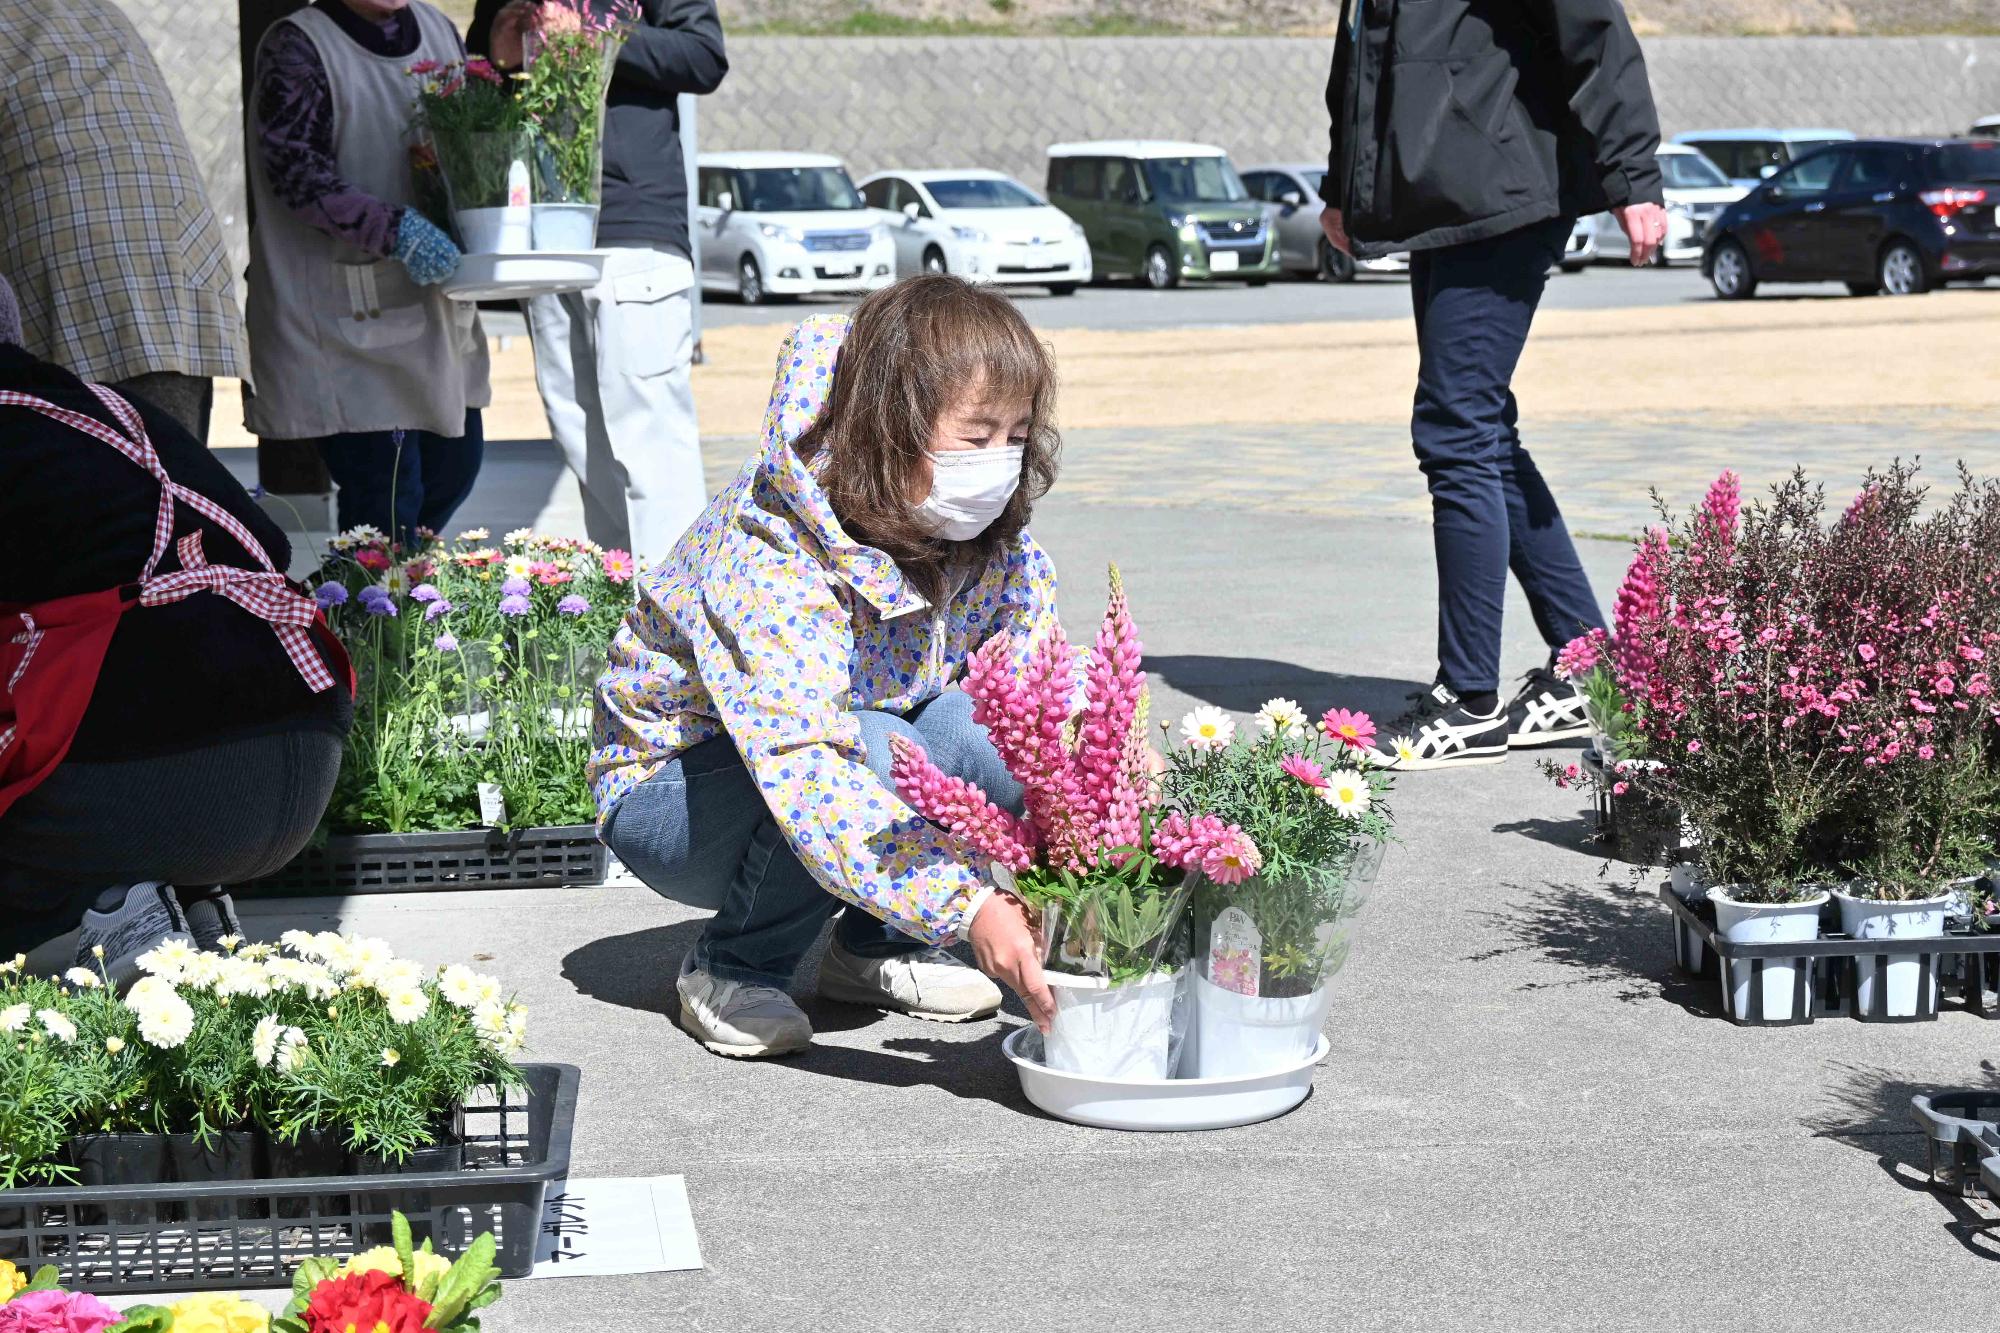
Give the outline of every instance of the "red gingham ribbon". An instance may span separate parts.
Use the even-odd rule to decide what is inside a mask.
[[[150,473],[161,487],[153,546],[140,577],[141,604],[156,607],[203,591],[215,592],[269,623],[312,693],[323,692],[335,683],[307,633],[318,611],[317,602],[293,588],[275,567],[259,542],[235,517],[207,497],[180,485],[166,473],[136,411],[120,395],[95,383],[89,387],[124,429],[124,434],[91,417],[26,394],[0,389],[0,406],[22,406],[104,442]],[[156,577],[155,569],[172,539],[174,503],[177,499],[224,529],[261,567],[261,572],[207,564],[198,533],[189,534],[177,544],[182,570]]]

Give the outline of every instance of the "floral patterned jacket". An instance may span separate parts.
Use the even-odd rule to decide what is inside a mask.
[[[1025,647],[1055,622],[1055,577],[1046,553],[1026,535],[942,607],[931,607],[906,581],[891,557],[846,535],[818,483],[790,447],[820,411],[848,322],[844,316],[815,315],[800,323],[782,347],[760,453],[710,505],[666,561],[640,579],[635,606],[611,645],[609,667],[598,683],[591,776],[602,821],[625,794],[687,748],[724,733],[733,741],[802,862],[829,892],[936,944],[954,939],[983,877],[866,766],[857,709],[903,713],[946,691],[978,646],[1003,629]]]

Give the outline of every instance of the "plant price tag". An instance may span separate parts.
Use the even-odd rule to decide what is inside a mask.
[[[498,783],[483,782],[478,784],[477,792],[482,823],[493,826],[503,825],[506,821],[506,811],[503,793]]]
[[[1211,928],[1207,973],[1209,982],[1220,989],[1253,998],[1258,996],[1262,969],[1261,935],[1251,917],[1241,908],[1232,906],[1219,913]]]

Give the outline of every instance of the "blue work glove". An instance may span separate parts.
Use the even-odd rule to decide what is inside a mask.
[[[461,251],[446,233],[414,209],[405,209],[402,215],[392,256],[403,264],[413,281],[422,286],[436,285],[452,277],[459,267]]]

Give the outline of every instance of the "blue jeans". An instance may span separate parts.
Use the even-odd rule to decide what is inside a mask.
[[[784,988],[842,901],[822,887],[793,851],[730,739],[719,737],[692,747],[620,799],[604,829],[604,842],[650,887],[668,899],[716,912],[694,948],[694,964],[722,979]],[[901,734],[919,742],[942,770],[979,786],[997,804],[1018,814],[1023,797],[983,730],[971,718],[971,700],[961,692],[949,691],[903,717],[877,711],[858,711],[868,767],[885,782],[889,781],[891,735]],[[851,905],[841,912],[835,936],[851,954],[879,958],[923,950],[923,943]]]
[[[1553,649],[1604,621],[1554,497],[1521,442],[1511,381],[1551,266],[1561,254],[1571,223],[1557,219],[1486,240],[1411,255],[1410,281],[1421,359],[1412,425],[1414,449],[1432,495],[1438,586],[1440,679],[1462,694],[1497,690],[1506,577],[1510,567],[1521,585],[1542,636]]]
[[[454,439],[419,430],[346,433],[320,439],[318,449],[338,489],[338,523],[342,530],[368,523],[408,544],[417,526],[441,533],[472,490],[483,460],[483,419],[479,409],[467,410],[464,433]]]

